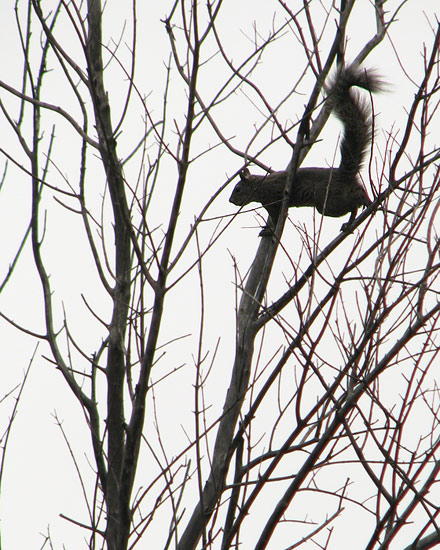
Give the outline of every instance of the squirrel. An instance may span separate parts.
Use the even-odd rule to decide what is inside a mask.
[[[362,184],[358,174],[363,162],[372,137],[372,117],[369,103],[352,90],[354,86],[362,88],[372,93],[383,90],[383,81],[372,71],[353,66],[349,66],[341,69],[338,75],[330,85],[327,100],[344,127],[340,148],[341,160],[338,168],[307,167],[298,169],[293,180],[289,201],[289,207],[313,206],[324,216],[340,217],[351,212],[350,220],[340,228],[344,230],[355,219],[358,208],[370,206],[371,202]],[[229,200],[235,205],[244,206],[252,202],[260,202],[268,212],[272,226],[276,226],[286,183],[287,171],[272,172],[266,175],[252,175],[247,168],[240,172],[240,182],[236,184]],[[259,235],[271,234],[265,227]]]

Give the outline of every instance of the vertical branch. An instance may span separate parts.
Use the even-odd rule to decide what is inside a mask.
[[[114,218],[115,248],[115,283],[112,291],[113,307],[112,317],[109,328],[107,367],[106,371],[108,388],[107,397],[108,463],[108,474],[106,492],[106,500],[108,517],[106,536],[109,549],[125,549],[128,539],[131,519],[129,501],[131,486],[128,490],[122,491],[121,479],[125,442],[123,396],[125,372],[125,362],[124,343],[127,326],[127,319],[130,296],[130,276],[131,258],[130,235],[127,223],[127,207],[122,170],[116,151],[116,142],[112,128],[110,108],[103,80],[102,41],[102,8],[100,0],[88,0],[88,33],[86,49],[90,91],[92,98],[99,141],[100,152],[109,187]]]

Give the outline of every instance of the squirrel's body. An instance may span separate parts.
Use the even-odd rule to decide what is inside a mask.
[[[289,207],[313,206],[323,215],[339,217],[351,212],[350,222],[355,218],[357,209],[372,204],[358,175],[371,140],[371,112],[368,103],[358,96],[351,88],[355,85],[371,92],[379,91],[382,87],[381,81],[372,73],[360,68],[347,67],[343,69],[330,89],[328,99],[337,117],[345,126],[340,148],[341,160],[338,168],[298,168],[294,178],[289,199]],[[229,201],[242,207],[251,202],[259,202],[265,207],[272,219],[272,223],[276,224],[286,183],[287,171],[273,172],[266,175],[251,175],[247,169],[241,172],[241,180],[235,187]]]

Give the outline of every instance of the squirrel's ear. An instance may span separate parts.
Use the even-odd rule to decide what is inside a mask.
[[[249,170],[246,166],[240,173],[240,176],[241,180],[246,180],[246,179],[250,174]]]

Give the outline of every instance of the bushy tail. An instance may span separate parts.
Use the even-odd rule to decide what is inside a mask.
[[[362,166],[372,135],[372,122],[369,98],[361,98],[357,92],[351,89],[354,86],[362,88],[370,92],[377,92],[384,89],[384,82],[372,71],[357,67],[349,66],[343,68],[336,77],[334,83],[330,85],[328,100],[336,116],[344,125],[343,137],[340,145],[341,159],[339,170],[348,177],[354,177]]]

